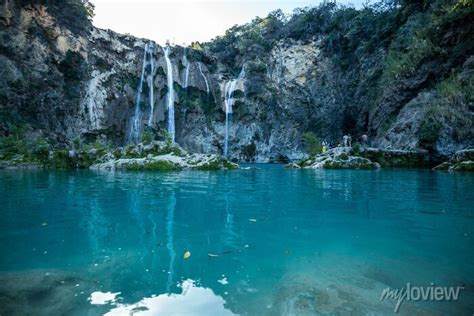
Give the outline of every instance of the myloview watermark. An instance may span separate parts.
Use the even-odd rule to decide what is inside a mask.
[[[393,312],[397,313],[398,312],[403,301],[418,301],[422,300],[427,301],[459,301],[460,291],[465,288],[461,286],[455,287],[445,287],[437,286],[433,283],[430,284],[430,286],[413,286],[408,282],[405,288],[397,289],[385,288],[382,292],[380,297],[380,301],[387,299],[391,299],[397,301]]]

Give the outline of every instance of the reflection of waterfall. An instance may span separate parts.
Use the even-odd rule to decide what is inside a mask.
[[[91,248],[93,255],[99,256],[101,249],[101,240],[107,236],[108,232],[108,225],[107,220],[102,213],[102,210],[99,205],[96,197],[90,197],[89,201],[92,203],[83,209],[89,210],[86,217],[87,223],[86,225]]]
[[[168,89],[167,98],[168,120],[168,132],[170,135],[173,144],[175,140],[175,123],[174,102],[175,100],[173,82],[173,75],[172,64],[169,57],[170,49],[169,45],[163,48],[165,56],[167,69],[167,81]]]
[[[202,64],[199,62],[198,64],[200,73],[204,79],[206,87],[206,90],[209,95],[210,89],[209,84],[207,79],[202,70]]]
[[[149,217],[149,219],[152,225],[152,241],[151,250],[157,243],[157,239],[158,241],[157,234],[157,230],[158,226],[154,218],[154,212],[150,212]],[[155,270],[156,264],[156,253],[153,249],[152,251],[152,259],[151,264],[152,270],[152,274],[154,274],[156,269]]]
[[[150,127],[152,124],[153,117],[154,111],[154,79],[153,81],[155,68],[152,52],[153,54],[152,50],[154,47],[151,43],[149,52],[150,56],[150,73],[148,77],[150,98],[150,114],[148,124]]]
[[[233,215],[229,209],[229,205],[228,194],[225,195],[226,207],[226,218],[224,226],[225,237],[224,242],[225,245],[231,247],[235,247],[235,239],[238,235],[238,234],[234,232],[233,227],[234,226]]]
[[[224,156],[227,157],[228,153],[228,137],[229,125],[231,120],[232,108],[235,102],[234,95],[238,81],[242,80],[245,76],[245,71],[243,66],[242,69],[237,79],[233,79],[229,81],[225,85],[224,91],[225,97],[225,129],[224,152]]]
[[[173,192],[168,208],[167,221],[166,234],[167,232],[167,248],[169,252],[170,258],[168,281],[167,282],[167,293],[170,293],[171,286],[172,286],[174,270],[174,263],[176,255],[174,248],[173,241],[174,214],[175,209],[176,205],[176,199]]]
[[[141,119],[141,112],[140,108],[141,96],[143,89],[143,85],[145,73],[146,61],[146,57],[148,53],[149,45],[147,42],[144,49],[144,54],[141,75],[138,90],[135,103],[135,109],[133,117],[131,123],[127,143],[133,142],[137,143],[140,139]]]
[[[190,64],[187,58],[186,52],[186,48],[184,48],[183,61],[183,63],[185,67],[185,71],[184,86],[185,90],[188,86],[189,76],[190,67]]]

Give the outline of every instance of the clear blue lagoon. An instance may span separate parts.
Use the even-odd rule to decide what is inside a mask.
[[[211,172],[126,172],[106,173],[87,171],[0,171],[0,305],[6,315],[131,315],[187,315],[389,315],[394,313],[395,301],[378,299],[385,288],[403,288],[408,282],[414,286],[462,286],[459,302],[446,301],[440,302],[405,301],[400,305],[399,315],[471,315],[474,310],[474,175],[410,170],[355,171],[307,170],[286,170],[282,165],[246,165],[247,170]]]

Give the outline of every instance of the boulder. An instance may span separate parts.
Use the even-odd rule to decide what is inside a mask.
[[[437,166],[433,168],[433,170],[444,171],[474,171],[474,149],[467,149],[458,151],[453,155],[449,161],[444,162]]]

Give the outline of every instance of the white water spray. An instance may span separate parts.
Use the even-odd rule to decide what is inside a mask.
[[[150,64],[151,72],[148,77],[149,86],[150,108],[150,114],[148,122],[148,126],[151,126],[152,124],[153,117],[154,113],[154,79],[153,81],[154,76],[155,68],[153,56],[154,45],[153,44],[149,46]]]
[[[167,70],[167,83],[168,89],[167,98],[168,120],[168,133],[170,134],[173,144],[175,140],[175,123],[174,102],[175,100],[173,82],[173,75],[172,64],[170,58],[169,59],[170,47],[168,46],[162,48],[165,55]]]
[[[203,72],[202,68],[202,64],[199,62],[198,64],[200,73],[204,79],[206,86],[206,90],[208,95],[210,91],[210,89],[209,84],[207,79]]]
[[[244,80],[245,75],[245,71],[243,66],[242,69],[237,79],[233,79],[227,82],[224,89],[225,97],[225,115],[226,113],[225,120],[225,130],[224,151],[224,155],[227,159],[228,149],[229,127],[231,120],[231,115],[233,111],[233,107],[235,100],[233,95],[236,89],[238,81]]]
[[[185,90],[188,86],[189,78],[190,67],[190,63],[188,59],[187,58],[186,52],[186,48],[184,48],[183,61],[185,68],[184,89],[185,87]]]
[[[140,104],[141,100],[141,96],[143,89],[143,85],[145,73],[146,61],[146,57],[148,53],[149,43],[145,44],[142,68],[139,86],[135,102],[135,109],[131,124],[129,133],[127,141],[128,143],[133,142],[138,143],[140,139],[141,117]]]

